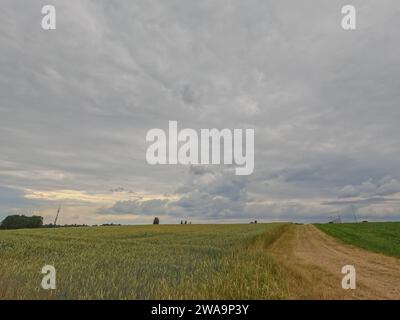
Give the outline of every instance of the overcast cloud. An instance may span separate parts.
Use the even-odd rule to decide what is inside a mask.
[[[1,0],[0,23],[0,218],[16,212],[41,214],[51,222],[59,205],[64,207],[59,223],[148,223],[157,214],[163,222],[176,222],[181,220],[226,222],[260,220],[327,221],[335,213],[352,220],[354,209],[360,218],[372,220],[398,220],[400,211],[400,98],[400,3],[394,0],[354,0],[350,2],[357,8],[357,31],[344,31],[340,24],[343,1],[331,0],[274,1],[262,0],[191,1],[183,0],[162,0],[131,1],[115,0],[77,1]],[[231,166],[151,166],[146,163],[146,132],[153,128],[168,129],[168,120],[177,120],[179,128],[255,128],[255,170],[251,176],[236,176]],[[52,31],[41,30],[41,6],[53,3],[57,10],[57,29]]]

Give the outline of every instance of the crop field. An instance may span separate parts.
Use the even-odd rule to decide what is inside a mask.
[[[337,238],[345,242],[362,248],[368,250],[396,257],[400,257],[400,222],[385,222],[383,223],[365,223],[333,224],[315,225],[321,230],[332,236]]]
[[[376,223],[329,225],[302,225],[275,223],[271,224],[194,225],[161,225],[64,228],[0,230],[0,299],[319,299],[400,299],[400,271],[400,223]],[[357,266],[357,290],[344,290],[341,286],[341,269],[346,263]],[[41,285],[44,276],[41,272],[44,265],[53,265],[56,271],[56,290],[44,290]]]
[[[159,225],[42,229],[0,230],[0,299],[207,299],[282,299],[288,296],[288,289],[280,268],[265,249],[288,228],[289,224],[247,224],[245,225]],[[56,290],[47,291],[41,288],[41,281],[44,276],[41,272],[43,265],[53,265],[56,270]]]

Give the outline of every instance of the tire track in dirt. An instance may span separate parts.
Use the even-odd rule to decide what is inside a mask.
[[[299,299],[400,299],[400,259],[394,258],[364,250],[344,243],[327,235],[312,225],[292,225],[270,248],[271,253],[282,266],[282,271],[288,279],[290,298]],[[356,280],[357,288],[353,290],[344,290],[341,286],[342,277],[341,270],[344,265],[354,265],[356,269]]]

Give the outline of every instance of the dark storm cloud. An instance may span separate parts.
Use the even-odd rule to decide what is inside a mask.
[[[4,187],[0,187],[0,202],[2,206],[13,206],[18,205],[23,201],[24,197],[24,193],[21,191],[16,189]]]
[[[32,213],[35,208],[40,205],[44,205],[44,201],[36,201],[29,199],[25,198],[25,192],[18,189],[6,187],[0,187],[0,222],[7,214],[28,214]]]
[[[372,197],[370,198],[359,199],[349,200],[343,200],[329,201],[321,203],[323,205],[362,205],[364,206],[370,204],[377,204],[382,203],[393,202],[400,203],[400,199],[393,199],[381,197]]]

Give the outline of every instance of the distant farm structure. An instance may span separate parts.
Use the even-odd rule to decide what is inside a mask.
[[[342,221],[341,214],[345,216],[345,220],[350,222],[358,223],[359,221],[358,217],[357,216],[356,209],[354,205],[350,205],[352,206],[346,208],[342,208],[342,210],[338,211],[330,212],[330,218],[328,222],[330,224],[338,224],[342,223]]]
[[[336,217],[332,217],[331,215],[331,218],[329,222],[327,223],[332,224],[338,224],[342,223],[341,216],[339,215]]]

